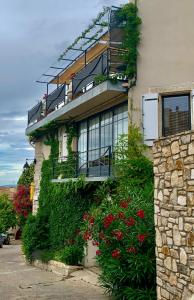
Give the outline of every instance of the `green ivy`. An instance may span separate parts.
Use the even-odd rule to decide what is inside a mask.
[[[122,54],[122,59],[124,60],[126,64],[126,68],[124,74],[131,80],[131,84],[135,84],[136,80],[137,72],[137,63],[138,51],[138,47],[140,40],[140,31],[141,19],[138,15],[138,9],[136,4],[130,3],[129,4],[123,5],[122,8],[117,11],[116,16],[120,23],[122,23],[123,33],[123,39],[121,48],[126,50],[127,51]]]
[[[80,178],[76,181],[69,181],[65,183],[52,183],[53,175],[53,162],[57,160],[58,162],[59,148],[57,129],[54,129],[51,135],[47,135],[46,144],[51,146],[51,151],[49,159],[43,161],[41,173],[41,177],[39,201],[39,208],[36,216],[30,217],[23,232],[23,250],[28,260],[33,259],[33,255],[43,251],[43,259],[47,259],[45,257],[52,258],[75,264],[79,263],[84,251],[84,243],[81,237],[78,233],[83,221],[84,212],[89,210],[89,208],[97,202],[95,192],[98,186],[98,183],[86,183],[84,179]],[[74,154],[71,147],[73,138],[76,136],[77,132],[76,127],[72,124],[69,123],[66,127],[66,131],[68,134],[67,145],[69,157],[67,161],[63,163],[65,168],[70,167],[71,162],[71,158]],[[79,253],[79,255],[75,256],[75,252]]]

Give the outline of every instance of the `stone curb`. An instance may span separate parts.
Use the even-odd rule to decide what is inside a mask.
[[[82,270],[84,268],[81,266],[72,266],[64,264],[64,263],[52,260],[47,263],[45,263],[41,261],[36,259],[30,264],[36,267],[41,269],[42,270],[55,273],[55,274],[60,275],[64,277],[68,277],[71,274],[76,271]]]

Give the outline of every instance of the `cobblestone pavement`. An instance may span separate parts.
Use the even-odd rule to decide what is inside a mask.
[[[78,275],[64,280],[62,277],[52,273],[43,271],[31,266],[25,264],[21,251],[20,245],[11,245],[5,246],[0,250],[0,300],[22,300],[49,299],[56,300],[54,299],[73,300],[106,300],[111,299],[105,295],[103,290],[99,287],[81,280]]]

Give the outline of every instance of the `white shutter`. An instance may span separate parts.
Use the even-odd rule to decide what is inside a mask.
[[[143,127],[144,139],[144,143],[149,146],[152,146],[154,140],[158,139],[158,94],[147,94],[143,96],[142,110],[143,116]]]

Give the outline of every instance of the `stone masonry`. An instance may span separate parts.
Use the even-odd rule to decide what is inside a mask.
[[[161,139],[155,142],[153,148],[155,183],[155,215],[156,237],[156,253],[157,275],[157,300],[166,299],[179,300],[177,299],[189,300],[194,299],[194,132],[186,132],[170,137]]]
[[[37,141],[35,145],[35,155],[36,161],[34,178],[35,190],[33,200],[33,214],[37,214],[36,213],[38,209],[38,200],[40,189],[41,173],[42,163],[44,159],[48,159],[50,154],[50,146],[45,145],[44,140],[45,139],[40,139],[42,140]]]

